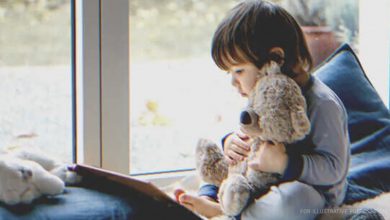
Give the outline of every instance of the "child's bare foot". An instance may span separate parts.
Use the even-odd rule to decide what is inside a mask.
[[[178,202],[185,207],[194,212],[208,218],[209,218],[224,214],[222,212],[219,204],[210,198],[206,196],[198,196],[187,194],[184,191],[180,190],[181,193],[178,196]]]

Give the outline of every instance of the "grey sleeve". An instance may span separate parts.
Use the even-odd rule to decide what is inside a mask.
[[[312,128],[312,140],[315,147],[313,154],[303,154],[303,168],[299,180],[312,185],[321,185],[323,186],[336,184],[345,178],[348,169],[349,159],[349,140],[347,124],[347,117],[344,107],[334,100],[325,100],[317,104],[309,115],[311,122]]]

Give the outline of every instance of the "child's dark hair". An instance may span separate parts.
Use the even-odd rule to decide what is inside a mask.
[[[282,72],[292,77],[294,76],[293,69],[297,64],[303,64],[308,71],[312,68],[312,59],[309,51],[302,31],[300,27],[293,17],[283,8],[272,3],[260,0],[248,0],[240,3],[229,12],[225,18],[219,25],[214,35],[212,42],[212,57],[219,68],[227,70],[229,64],[244,62],[250,62],[260,68],[268,61],[273,60],[280,62],[282,58],[278,55],[269,53],[270,49],[274,47],[281,47],[284,51],[284,63],[282,67]]]

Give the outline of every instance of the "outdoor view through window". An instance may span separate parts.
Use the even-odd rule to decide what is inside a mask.
[[[36,147],[66,162],[72,162],[72,111],[71,82],[71,23],[70,0],[55,0],[51,1],[41,0],[1,0],[0,5],[0,107],[0,149],[13,146]]]
[[[198,138],[205,137],[213,139],[219,143],[222,136],[236,127],[238,123],[238,115],[241,105],[241,99],[230,84],[230,77],[218,69],[213,62],[210,55],[210,47],[211,37],[216,26],[228,9],[232,7],[237,1],[217,1],[211,0],[193,1],[187,0],[183,1],[169,0],[164,1],[156,0],[130,0],[130,97],[131,149],[130,168],[132,174],[149,172],[173,170],[195,167],[194,156],[195,148]]]

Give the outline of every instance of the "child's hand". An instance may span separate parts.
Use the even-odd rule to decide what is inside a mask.
[[[250,147],[249,142],[250,138],[245,134],[243,132],[239,130],[239,131],[233,133],[229,136],[226,138],[224,146],[224,152],[226,160],[232,165],[236,164],[238,161],[242,161],[243,160],[247,157],[250,150]]]
[[[260,148],[256,155],[248,164],[252,169],[265,172],[278,173],[283,175],[287,166],[288,158],[284,144],[278,143],[264,142],[260,147]]]

